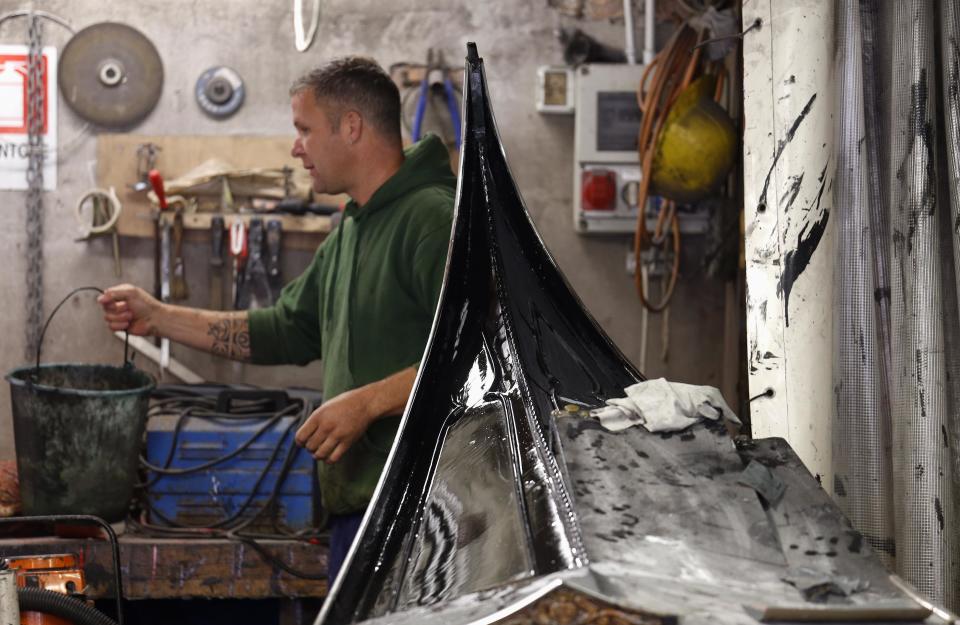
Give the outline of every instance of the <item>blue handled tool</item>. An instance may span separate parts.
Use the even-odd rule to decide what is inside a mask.
[[[430,77],[433,63],[433,56],[432,49],[428,49],[427,58],[427,63],[421,83],[413,122],[412,137],[413,141],[419,141],[422,137],[422,124],[429,96]]]
[[[459,150],[461,146],[461,122],[459,110],[459,103],[453,83],[450,77],[450,72],[443,59],[442,53],[438,51],[435,63],[433,49],[428,49],[427,62],[424,75],[421,83],[412,128],[412,140],[417,141],[422,138],[423,121],[430,96],[431,77],[434,70],[441,70],[446,102],[454,132],[455,146]]]
[[[450,75],[450,71],[444,60],[442,52],[439,52],[439,65],[442,72],[444,83],[444,88],[454,133],[456,150],[459,150],[461,146],[461,121],[459,111],[459,104]]]

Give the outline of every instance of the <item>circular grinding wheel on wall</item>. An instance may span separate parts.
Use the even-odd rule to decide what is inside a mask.
[[[69,40],[62,52],[59,67],[59,86],[65,101],[78,116],[100,126],[114,128],[129,127],[144,118],[154,107],[159,99],[163,83],[163,66],[155,46],[139,31],[122,23],[104,22],[91,25],[81,30]]]
[[[226,118],[232,115],[239,109],[243,102],[245,94],[244,84],[238,73],[229,67],[219,66],[207,69],[198,79],[195,88],[195,96],[198,104],[205,113],[212,117],[220,119]]]

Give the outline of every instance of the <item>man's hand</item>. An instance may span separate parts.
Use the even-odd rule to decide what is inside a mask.
[[[128,284],[123,284],[107,289],[97,300],[103,308],[105,320],[112,331],[127,331],[131,334],[141,336],[150,336],[156,333],[156,317],[162,306],[160,302],[138,287]]]
[[[296,442],[311,452],[315,459],[325,461],[328,465],[337,462],[365,431],[376,417],[371,409],[370,394],[372,390],[370,385],[345,392],[324,403],[311,414],[295,435]]]

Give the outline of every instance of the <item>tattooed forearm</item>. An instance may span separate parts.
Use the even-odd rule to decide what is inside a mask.
[[[207,334],[214,339],[210,350],[213,354],[235,360],[250,361],[250,340],[249,325],[246,318],[220,319],[209,324]]]

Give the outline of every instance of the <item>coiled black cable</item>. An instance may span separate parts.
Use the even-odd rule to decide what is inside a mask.
[[[235,449],[224,455],[200,464],[189,467],[172,469],[168,467],[159,467],[148,462],[145,458],[141,457],[140,464],[151,471],[165,475],[184,475],[199,472],[220,464],[237,456],[248,448],[264,433],[270,429],[285,416],[291,416],[303,407],[294,404],[279,412],[273,413],[267,421],[245,441]],[[218,415],[214,417],[197,413],[191,411],[182,417],[194,417],[221,418],[228,417],[231,415]]]
[[[118,625],[115,621],[102,612],[73,597],[49,590],[38,588],[21,588],[17,591],[20,612],[39,612],[59,617],[77,625]]]
[[[234,513],[216,522],[202,527],[185,525],[168,517],[150,503],[148,496],[142,499],[143,505],[165,525],[156,525],[133,519],[127,521],[145,532],[170,536],[184,535],[231,539],[249,546],[268,564],[293,576],[311,580],[325,580],[326,573],[302,571],[284,562],[259,543],[256,539],[292,539],[314,541],[308,532],[294,532],[277,527],[275,518],[273,522],[277,534],[255,534],[242,531],[259,518],[266,515],[275,507],[281,488],[299,453],[305,452],[290,439],[312,410],[309,402],[301,400],[277,412],[262,412],[263,403],[254,400],[227,413],[214,410],[210,407],[216,403],[212,398],[197,396],[161,396],[150,410],[151,417],[160,414],[173,414],[178,417],[174,425],[172,443],[162,466],[158,467],[141,458],[141,465],[154,474],[141,487],[150,487],[163,475],[183,475],[204,470],[235,457],[273,427],[283,418],[299,413],[284,430],[250,492]],[[237,448],[221,457],[188,468],[170,469],[183,424],[190,418],[213,420],[241,420],[259,418],[268,420],[257,431]],[[244,515],[251,505],[269,471],[275,464],[281,451],[288,440],[287,449],[275,482],[267,498],[253,514]]]

